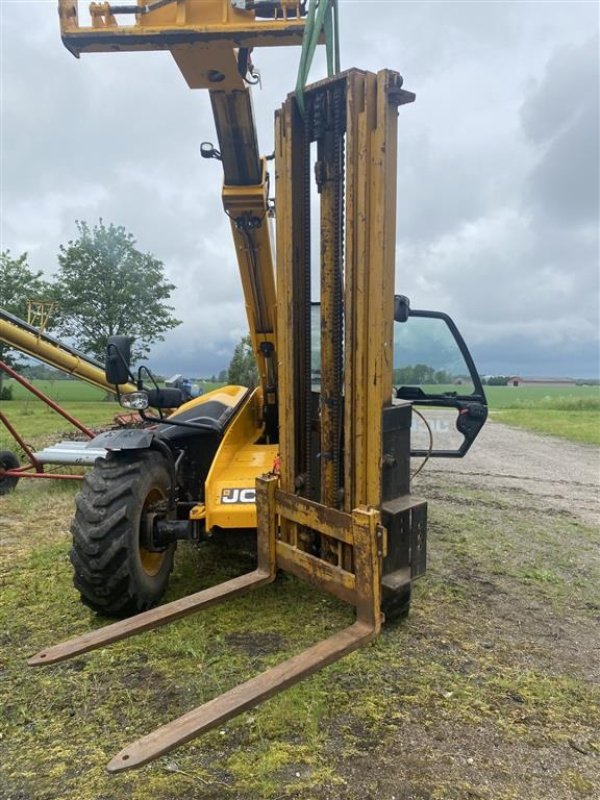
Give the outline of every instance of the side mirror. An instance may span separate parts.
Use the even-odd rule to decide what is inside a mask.
[[[396,322],[403,323],[407,321],[410,314],[410,303],[409,298],[403,295],[394,295],[394,321]]]
[[[130,381],[130,372],[129,368],[131,356],[130,345],[130,337],[118,335],[108,337],[106,350],[105,369],[105,376],[108,383],[116,385],[121,385]]]

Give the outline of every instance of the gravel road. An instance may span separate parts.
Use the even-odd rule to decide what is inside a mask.
[[[542,435],[488,421],[472,448],[462,461],[451,459],[436,459],[426,465],[425,472],[430,475],[449,473],[456,476],[461,485],[495,491],[511,491],[515,505],[528,509],[532,505],[565,511],[586,524],[600,526],[600,447],[575,443],[549,436]],[[416,483],[413,491],[419,492]]]

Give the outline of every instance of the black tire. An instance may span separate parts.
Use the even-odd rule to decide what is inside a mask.
[[[144,513],[168,497],[170,486],[170,471],[164,458],[154,450],[132,453],[112,453],[106,458],[97,460],[93,470],[86,475],[82,492],[76,497],[76,513],[72,523],[73,545],[70,556],[74,571],[74,585],[79,590],[82,602],[103,616],[124,617],[141,612],[157,604],[165,593],[172,567],[175,544],[157,554],[144,549]]]
[[[3,474],[3,470],[10,470],[18,468],[20,464],[18,457],[11,451],[0,451],[0,470],[2,471],[0,474],[0,496],[10,493],[16,486],[19,480],[19,478],[15,476],[7,476]]]

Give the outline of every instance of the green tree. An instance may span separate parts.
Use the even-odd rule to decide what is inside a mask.
[[[163,263],[149,253],[143,253],[137,249],[135,238],[121,226],[107,225],[101,220],[91,229],[86,222],[77,222],[79,237],[61,248],[58,256],[59,266],[55,288],[60,303],[59,326],[61,334],[73,338],[79,348],[100,360],[104,359],[108,336],[120,334],[132,337],[132,363],[148,354],[151,343],[164,340],[163,333],[181,323],[172,315],[173,307],[167,304],[174,286],[165,280]]]
[[[44,299],[50,295],[49,284],[43,279],[41,271],[32,271],[27,262],[27,252],[15,258],[11,257],[10,250],[0,252],[0,308],[22,319],[27,317],[27,301],[33,299]],[[13,367],[18,367],[21,363],[16,352],[6,344],[0,341],[0,359]],[[2,386],[4,374],[0,369],[0,396],[2,393]]]
[[[440,372],[436,373],[432,367],[422,364],[417,364],[400,368],[393,369],[393,380],[395,384],[416,385],[422,385],[433,384],[439,382],[451,382],[451,378],[448,377],[445,372]],[[442,381],[437,378],[447,377],[449,379]]]
[[[229,367],[228,374],[228,380],[230,384],[236,384],[249,387],[256,386],[258,379],[258,372],[250,337],[249,335],[242,338],[240,342],[236,345]]]
[[[435,384],[449,384],[453,382],[452,375],[448,373],[444,370],[440,370],[435,372],[434,379]]]

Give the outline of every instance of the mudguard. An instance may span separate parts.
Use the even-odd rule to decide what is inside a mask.
[[[131,429],[123,429],[121,430],[111,430],[98,435],[86,444],[86,448],[102,448],[108,450],[140,450],[150,448],[156,432],[151,430]]]

